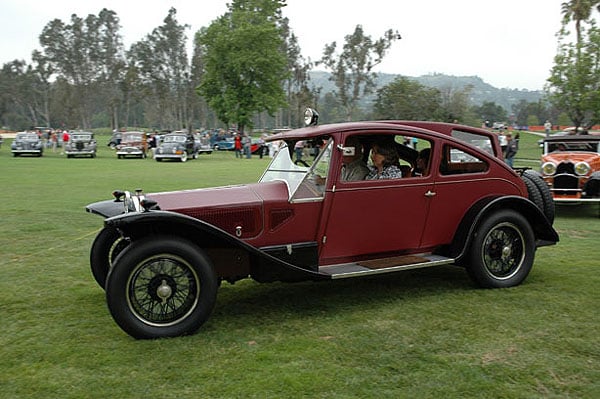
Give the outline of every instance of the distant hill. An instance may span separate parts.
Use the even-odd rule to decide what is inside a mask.
[[[544,91],[534,91],[504,88],[500,89],[486,83],[480,78],[476,76],[453,76],[435,73],[437,74],[424,75],[419,77],[406,77],[409,79],[415,80],[425,86],[439,88],[437,89],[452,87],[450,88],[461,89],[470,84],[473,88],[471,94],[471,99],[472,105],[480,105],[486,102],[492,102],[503,107],[507,112],[511,111],[512,105],[524,100],[527,102],[537,102],[545,96]],[[329,81],[330,72],[321,71],[310,71],[311,85],[314,87],[322,87],[321,93],[326,93],[336,90],[333,82]],[[377,87],[380,88],[388,84],[401,75],[379,73],[377,81]],[[364,99],[364,102],[369,102],[373,100],[374,96]]]

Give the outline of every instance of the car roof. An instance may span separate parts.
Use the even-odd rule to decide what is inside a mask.
[[[490,132],[486,130],[469,126],[451,123],[422,121],[388,120],[374,121],[349,122],[311,126],[282,132],[268,137],[265,141],[288,140],[301,140],[314,138],[325,135],[328,135],[342,131],[363,130],[384,130],[392,128],[405,130],[408,132],[416,132],[436,137],[440,135],[448,137],[452,139],[452,132],[458,130],[464,132],[470,132],[493,139],[497,138],[497,134]]]
[[[571,135],[551,136],[544,139],[544,142],[568,142],[575,141],[596,142],[600,142],[600,135],[592,134],[586,134],[584,135]]]

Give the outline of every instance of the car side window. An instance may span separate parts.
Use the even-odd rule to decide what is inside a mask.
[[[445,175],[467,174],[474,173],[481,173],[488,170],[489,166],[487,162],[472,154],[455,147],[446,144],[443,149],[442,158],[440,165],[440,174]]]

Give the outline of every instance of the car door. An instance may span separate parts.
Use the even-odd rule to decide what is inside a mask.
[[[427,218],[430,199],[429,195],[432,191],[434,180],[430,173],[426,176],[400,178],[385,180],[337,181],[334,188],[326,194],[326,203],[321,242],[320,264],[331,264],[349,262],[359,259],[384,257],[413,251],[420,248],[422,235]],[[339,179],[340,172],[334,175]]]

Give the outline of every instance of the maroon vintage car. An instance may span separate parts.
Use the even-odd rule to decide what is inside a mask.
[[[105,290],[109,309],[118,326],[135,338],[150,338],[177,336],[195,332],[210,316],[221,280],[232,282],[249,277],[259,282],[317,280],[331,280],[397,272],[410,269],[450,264],[462,265],[478,285],[484,287],[509,287],[522,283],[532,268],[536,247],[558,243],[559,238],[544,210],[528,199],[531,194],[528,174],[521,176],[502,161],[501,150],[495,135],[484,130],[453,124],[401,121],[377,121],[311,126],[278,134],[269,138],[280,143],[280,149],[258,183],[244,185],[151,194],[114,192],[115,199],[87,205],[87,210],[105,217],[104,226],[91,247],[91,266],[94,277]],[[399,161],[394,178],[362,179],[364,175],[345,180],[346,170],[352,162],[367,162],[381,143],[387,143]],[[320,150],[308,166],[294,163],[294,144],[300,140]],[[418,158],[423,152],[431,155],[424,161]]]

